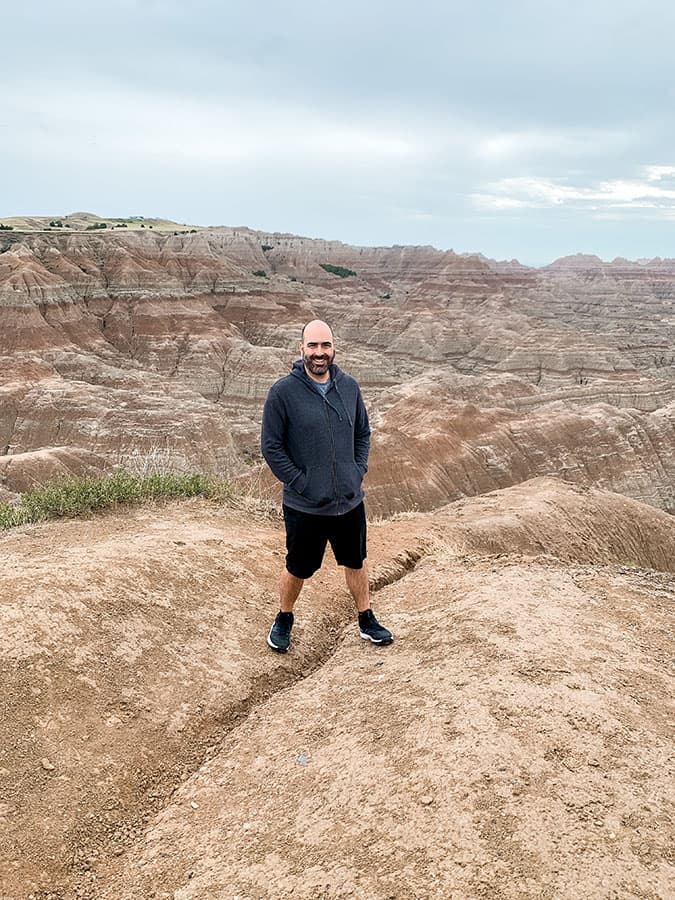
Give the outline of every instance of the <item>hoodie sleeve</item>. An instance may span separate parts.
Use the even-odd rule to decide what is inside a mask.
[[[262,455],[277,479],[301,493],[305,486],[305,476],[301,469],[295,464],[286,451],[287,414],[283,403],[278,396],[273,387],[269,392],[263,410],[261,441]]]
[[[354,456],[357,466],[362,470],[362,474],[366,474],[368,467],[368,459],[370,443],[370,432],[369,421],[367,411],[361,395],[360,390],[358,390],[355,424],[354,439]]]

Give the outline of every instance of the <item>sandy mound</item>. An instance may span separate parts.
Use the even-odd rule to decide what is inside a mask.
[[[675,529],[669,516],[624,498],[541,480],[421,516],[406,516],[371,528],[374,606],[397,636],[391,648],[377,649],[359,640],[341,579],[330,565],[309,584],[300,603],[292,653],[283,658],[266,651],[264,637],[275,607],[275,581],[282,562],[283,535],[277,523],[200,501],[117,513],[94,519],[29,528],[0,537],[4,561],[2,674],[5,698],[1,737],[2,897],[118,898],[391,897],[667,897],[675,890],[672,790],[672,611]]]
[[[0,490],[6,494],[17,495],[53,481],[71,476],[99,476],[110,467],[105,459],[92,452],[80,449],[72,450],[66,447],[53,448],[13,454],[0,457]]]

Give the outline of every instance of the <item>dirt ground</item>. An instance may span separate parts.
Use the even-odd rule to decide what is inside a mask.
[[[5,900],[213,900],[261,898],[667,898],[675,895],[673,706],[675,521],[664,513],[612,494],[540,479],[458,504],[424,515],[407,515],[371,525],[369,548],[374,609],[397,639],[382,649],[361,641],[339,571],[331,561],[308,583],[299,602],[290,654],[269,652],[264,639],[276,607],[276,580],[284,560],[281,523],[254,511],[195,501],[123,510],[86,520],[37,525],[1,535],[2,717],[0,724],[0,896]]]

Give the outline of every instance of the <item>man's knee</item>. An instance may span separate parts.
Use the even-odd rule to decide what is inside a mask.
[[[292,572],[286,567],[283,573],[284,576],[288,577],[293,580],[299,582],[304,582],[307,578],[312,576],[301,576],[297,575]]]
[[[307,580],[313,576],[320,566],[317,567],[307,566],[300,563],[288,563],[287,561],[285,572],[293,578],[300,581]]]

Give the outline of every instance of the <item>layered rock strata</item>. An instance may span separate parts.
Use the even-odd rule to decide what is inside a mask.
[[[668,260],[634,263],[577,258],[540,270],[422,247],[358,248],[337,242],[220,227],[192,234],[144,232],[10,232],[0,237],[0,452],[9,456],[60,447],[75,453],[91,451],[112,464],[159,453],[171,467],[241,474],[259,460],[258,437],[262,402],[271,383],[286,372],[296,354],[301,324],[318,315],[334,324],[341,365],[360,379],[377,427],[369,478],[372,503],[379,512],[433,505],[464,494],[516,482],[532,475],[559,471],[576,480],[591,480],[666,508],[673,508],[673,400],[675,393],[675,264]],[[476,441],[465,441],[466,423],[471,423]]]

